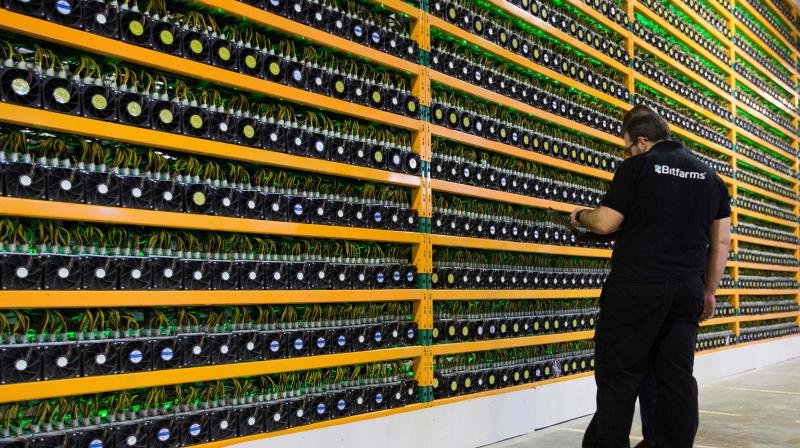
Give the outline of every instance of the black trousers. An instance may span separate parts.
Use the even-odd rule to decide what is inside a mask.
[[[692,448],[698,425],[697,385],[693,375],[694,353],[699,318],[703,309],[703,279],[699,276],[692,280],[663,283],[633,283],[608,279],[601,296],[601,309],[595,336],[597,399],[597,410],[584,436],[583,448],[630,448],[629,437],[638,389],[651,368],[655,373],[657,386],[655,425],[656,446],[666,448]]]
[[[640,415],[642,426],[642,435],[644,440],[651,443],[655,443],[656,439],[656,414],[657,392],[657,382],[655,372],[651,369],[640,385],[638,392],[638,396],[640,408]]]

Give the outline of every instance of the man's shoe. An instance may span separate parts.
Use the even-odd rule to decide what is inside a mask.
[[[656,446],[655,444],[644,440],[637,444],[635,448],[656,448]]]

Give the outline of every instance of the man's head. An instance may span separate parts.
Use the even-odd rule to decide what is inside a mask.
[[[671,133],[668,124],[663,118],[650,108],[644,105],[637,105],[625,114],[623,118],[622,129],[622,135],[626,149],[625,151],[627,155],[637,155],[649,151],[652,146],[661,141],[671,139]]]

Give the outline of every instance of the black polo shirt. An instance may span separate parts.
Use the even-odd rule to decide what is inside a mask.
[[[707,269],[707,254],[711,226],[714,220],[729,217],[731,212],[727,188],[717,174],[677,141],[663,141],[653,146],[650,151],[627,159],[619,167],[601,204],[622,213],[625,217],[613,251],[611,277],[626,281],[664,281],[683,280],[704,275]]]

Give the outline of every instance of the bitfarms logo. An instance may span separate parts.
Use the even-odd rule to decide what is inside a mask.
[[[706,180],[706,172],[690,172],[684,171],[679,168],[672,168],[666,165],[654,165],[655,171],[657,174],[670,175],[682,178],[689,179]]]

